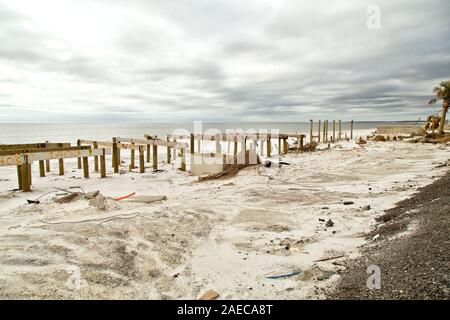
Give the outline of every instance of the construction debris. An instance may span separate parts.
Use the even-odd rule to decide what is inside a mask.
[[[200,300],[212,300],[217,299],[220,295],[215,291],[211,289],[210,289],[202,295],[199,299]]]
[[[313,261],[315,262],[319,262],[331,260],[341,258],[345,256],[346,255],[343,254],[335,256],[332,257],[324,258],[317,260]]]
[[[261,163],[259,157],[257,159],[257,164],[235,164],[227,165],[225,166],[225,170],[219,173],[205,176],[199,176],[199,182],[217,179],[221,179],[228,178],[235,176],[239,171],[247,167],[252,166],[258,165]]]
[[[106,208],[106,204],[105,197],[99,194],[94,198],[89,201],[89,205],[94,207],[100,210],[105,210]]]
[[[80,194],[78,193],[71,193],[69,194],[61,197],[54,200],[54,202],[60,204],[69,203],[77,200],[80,198]]]
[[[115,198],[113,199],[116,201],[120,201],[124,199],[126,199],[135,195],[137,193],[133,192],[129,194],[121,197]]]
[[[270,276],[266,276],[266,278],[271,279],[277,279],[286,278],[300,274],[300,271],[295,271],[287,274],[277,275]]]
[[[100,191],[98,190],[90,192],[89,192],[84,195],[85,199],[90,200],[96,197],[100,194]]]
[[[376,141],[385,142],[386,140],[386,138],[382,135],[376,135],[373,139],[372,137],[372,141]]]
[[[146,203],[150,203],[154,202],[167,200],[167,196],[163,195],[139,195],[127,199],[123,202],[135,202]]]
[[[322,272],[322,274],[317,277],[318,282],[319,281],[322,281],[327,279],[331,277],[333,275],[337,273],[333,271],[321,270]]]
[[[318,145],[318,143],[314,141],[310,143],[306,143],[303,148],[303,151],[307,151],[311,152],[315,151]]]
[[[356,143],[360,145],[365,144],[367,143],[366,139],[365,141],[361,136],[358,141]]]
[[[319,267],[315,265],[303,271],[296,279],[302,281],[307,281],[312,279],[315,278],[321,274],[321,271]]]

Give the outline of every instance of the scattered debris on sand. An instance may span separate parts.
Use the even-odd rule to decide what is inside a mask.
[[[211,289],[209,290],[203,294],[201,296],[198,300],[212,300],[216,299],[221,295],[215,291]]]
[[[63,204],[73,202],[81,198],[81,195],[78,193],[69,193],[71,194],[54,199],[54,202],[59,204]]]
[[[144,203],[148,204],[149,203],[162,201],[167,200],[167,196],[163,195],[136,195],[136,196],[123,200],[124,203],[131,202],[135,202]]]
[[[100,210],[106,210],[106,201],[105,197],[99,194],[97,196],[90,200],[89,201],[89,205],[94,207]]]
[[[381,135],[377,135],[371,139],[373,140],[371,141],[384,142],[388,139],[386,139],[385,136]]]

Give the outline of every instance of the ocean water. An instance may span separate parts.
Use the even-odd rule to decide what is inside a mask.
[[[105,140],[110,141],[112,137],[143,138],[145,134],[157,135],[164,138],[166,134],[174,133],[177,130],[184,129],[192,132],[194,128],[194,122],[178,122],[176,123],[61,123],[32,123],[20,124],[8,123],[0,124],[0,144],[31,143],[35,143],[48,141],[55,142],[65,142],[76,143],[76,139],[100,140]],[[309,134],[309,122],[205,122],[201,124],[202,132],[211,129],[217,129],[221,131],[241,129],[245,131],[252,129],[258,131],[269,130],[278,130],[279,133],[302,133]],[[354,121],[354,130],[365,130],[373,128],[380,124],[398,124],[399,122],[382,122]],[[350,126],[350,122],[342,122],[342,132],[349,131]],[[332,121],[329,121],[329,133],[331,133],[332,127]],[[314,132],[317,132],[317,124],[315,121],[314,126]],[[403,124],[408,124],[408,122],[401,122]],[[336,121],[336,131],[338,126]]]

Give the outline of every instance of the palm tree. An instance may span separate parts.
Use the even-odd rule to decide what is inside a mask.
[[[431,100],[427,103],[431,105],[435,103],[439,100],[442,100],[442,112],[438,130],[438,134],[443,134],[444,132],[444,126],[445,122],[446,114],[449,108],[450,102],[450,80],[445,80],[447,81],[442,81],[439,85],[433,89],[433,91],[436,95],[436,97],[431,99]]]

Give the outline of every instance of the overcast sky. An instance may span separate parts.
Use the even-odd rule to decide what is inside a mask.
[[[426,103],[439,81],[450,78],[450,4],[448,0],[370,0],[312,0],[210,0],[171,1],[131,0],[124,1],[95,0],[0,0],[0,122],[153,121],[211,120],[217,121],[303,121],[314,118],[369,120],[415,119],[438,110],[439,106],[429,107]],[[381,9],[381,29],[369,29],[367,8],[374,3]]]

